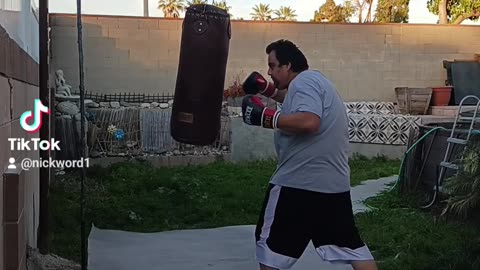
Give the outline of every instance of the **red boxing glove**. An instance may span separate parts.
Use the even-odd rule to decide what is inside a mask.
[[[259,73],[255,71],[248,76],[242,85],[244,93],[248,95],[254,95],[258,93],[259,93],[267,97],[271,98],[275,97],[278,91],[274,85],[273,83],[269,82]]]
[[[242,105],[242,112],[243,120],[246,124],[250,125],[261,126],[265,128],[275,129],[277,126],[278,119],[280,115],[280,112],[269,108],[265,107],[258,96],[248,95],[243,98]]]

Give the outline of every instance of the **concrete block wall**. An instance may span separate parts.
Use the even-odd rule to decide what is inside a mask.
[[[3,219],[4,228],[3,233],[4,241],[4,265],[2,269],[11,270],[22,270],[26,269],[26,229],[25,222],[26,218],[25,203],[25,176],[20,168],[16,170],[9,170],[3,174],[4,188],[4,200]]]
[[[15,158],[18,167],[22,158],[39,159],[39,151],[11,151],[8,138],[26,138],[24,139],[38,138],[38,136],[28,134],[20,127],[19,120],[20,116],[24,111],[33,109],[33,100],[38,97],[38,86],[33,85],[0,75],[0,108],[1,112],[0,119],[0,167],[1,175],[3,175],[9,164],[9,157]],[[22,173],[25,180],[24,188],[18,194],[24,202],[25,207],[22,210],[22,218],[15,222],[4,219],[0,212],[0,265],[5,265],[11,263],[12,257],[6,256],[6,251],[12,252],[13,246],[10,246],[14,238],[7,238],[13,236],[18,233],[25,233],[22,236],[24,246],[27,244],[36,248],[38,222],[39,200],[39,169],[31,169]],[[7,208],[4,195],[12,193],[14,188],[13,184],[16,178],[12,178],[9,185],[6,181],[6,175],[0,178],[0,209]]]
[[[473,59],[475,53],[480,53],[480,27],[465,25],[368,24],[340,24],[293,22],[232,21],[232,29],[225,87],[229,86],[238,75],[242,79],[253,70],[257,70],[266,75],[267,69],[267,59],[264,48],[271,42],[281,38],[289,39],[297,43],[307,56],[311,69],[319,69],[331,78],[345,101],[395,101],[394,88],[399,86],[416,87],[424,87],[445,85],[446,71],[442,65],[442,60]],[[83,15],[86,90],[104,93],[127,92],[159,93],[173,93],[177,74],[182,25],[182,19],[105,16],[89,16]],[[52,35],[51,74],[57,69],[64,69],[67,81],[78,90],[78,56],[76,19],[75,15],[59,14],[51,14]]]
[[[169,93],[175,83],[178,62],[181,24],[180,20],[166,20],[161,22],[157,19],[141,19],[131,18],[83,16],[84,42],[85,86],[88,91],[97,91],[101,93],[130,92],[159,93]],[[72,16],[63,16],[51,15],[51,24],[53,28],[51,34],[51,77],[54,81],[54,70],[63,69],[68,84],[72,85],[74,89],[78,89],[78,55],[76,18]]]
[[[39,202],[39,169],[32,169],[28,171],[10,172],[6,173],[10,157],[15,158],[18,168],[22,158],[39,159],[39,151],[11,151],[9,138],[22,138],[29,139],[38,137],[37,134],[28,134],[21,128],[19,121],[21,114],[25,111],[33,109],[34,99],[39,96],[38,77],[38,64],[29,54],[24,51],[14,39],[10,37],[6,30],[0,24],[0,269],[26,269],[26,244],[36,248],[38,222]]]

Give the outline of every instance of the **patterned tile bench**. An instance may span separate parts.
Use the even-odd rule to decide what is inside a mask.
[[[394,102],[344,102],[349,118],[349,134],[350,142],[379,144],[400,145],[406,145],[408,142],[408,136],[410,128],[417,128],[421,123],[421,118],[417,116],[404,115],[396,113]]]
[[[393,102],[344,102],[347,112],[347,113],[358,114],[378,114],[382,115],[385,114],[389,115],[392,114],[396,114],[395,106]]]

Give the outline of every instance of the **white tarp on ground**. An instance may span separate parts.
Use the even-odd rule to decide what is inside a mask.
[[[239,270],[258,269],[254,255],[254,225],[226,227],[211,229],[174,231],[144,234],[117,231],[101,230],[93,227],[89,241],[89,258],[88,269],[93,270],[148,270],[152,269],[179,270],[193,269],[198,270]],[[341,270],[352,269],[345,266],[335,267],[326,263],[322,263],[311,245],[293,269],[330,269]]]
[[[234,226],[210,229],[170,231],[155,233],[135,233],[122,231],[104,230],[93,227],[89,236],[88,251],[89,255],[88,270],[148,270],[152,269],[179,270],[193,269],[198,270],[239,270],[258,269],[254,254],[255,250],[254,243],[254,225]],[[354,211],[359,212],[367,209],[358,202],[372,196],[384,189],[386,184],[395,180],[396,176],[366,182],[362,185],[352,188],[352,200],[354,204]],[[293,268],[294,270],[327,269],[337,270],[352,269],[348,266],[331,265],[320,261],[311,244],[304,254]]]

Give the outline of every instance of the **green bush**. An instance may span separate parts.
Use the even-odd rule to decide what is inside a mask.
[[[480,140],[473,140],[465,148],[463,157],[459,160],[461,167],[458,173],[452,177],[446,179],[444,186],[451,196],[446,201],[446,206],[441,214],[444,216],[451,216],[466,219],[480,213]]]

